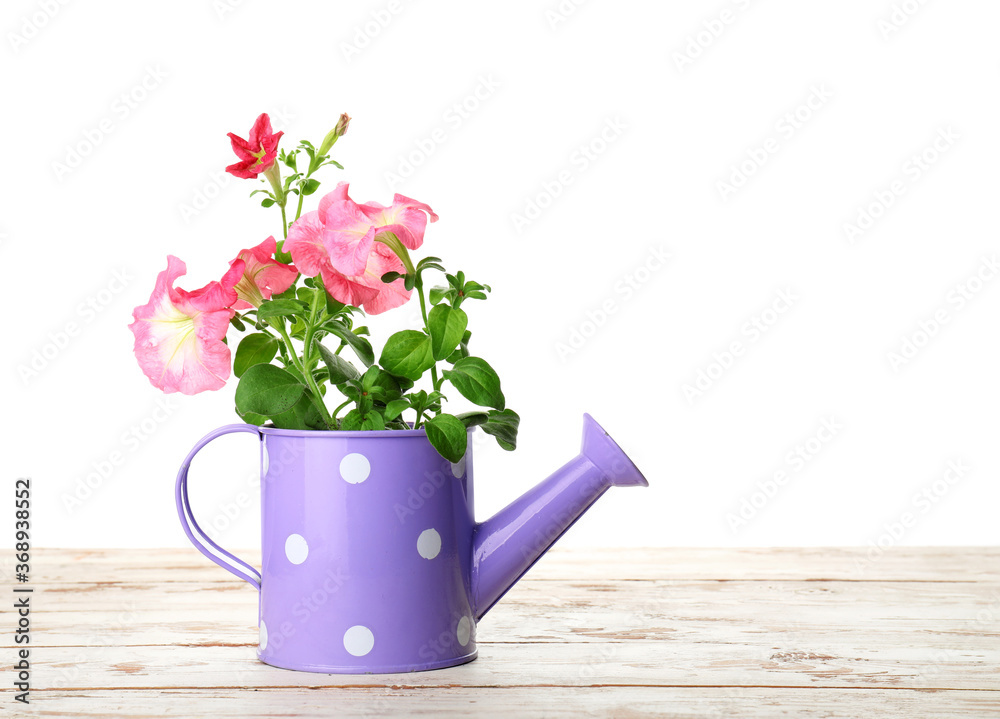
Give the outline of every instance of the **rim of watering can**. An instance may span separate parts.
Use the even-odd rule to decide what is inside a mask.
[[[426,437],[425,428],[404,430],[316,430],[282,429],[266,425],[262,426],[254,425],[248,425],[255,427],[260,433],[269,435],[303,437],[320,436],[327,436],[333,438],[349,438],[353,439],[364,438],[399,437]],[[467,433],[472,431],[476,427],[468,427]]]

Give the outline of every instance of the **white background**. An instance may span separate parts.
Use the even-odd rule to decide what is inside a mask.
[[[233,382],[214,394],[162,396],[142,375],[131,352],[130,310],[145,302],[169,252],[188,262],[187,289],[218,279],[236,252],[280,231],[275,213],[246,198],[257,185],[221,173],[233,159],[225,133],[246,134],[258,112],[268,111],[288,140],[320,140],[343,111],[355,119],[334,153],[347,169],[322,175],[325,191],[348,179],[355,199],[388,202],[394,189],[430,204],[440,215],[422,248],[495,288],[490,301],[470,308],[475,350],[499,369],[509,404],[522,414],[520,447],[510,455],[487,443],[477,448],[477,498],[480,517],[491,514],[576,453],[583,411],[593,413],[644,470],[651,487],[610,492],[562,541],[568,545],[755,545],[976,544],[997,542],[1000,281],[975,274],[1000,248],[997,234],[1000,6],[986,0],[944,3],[658,2],[291,2],[186,0],[168,3],[6,1],[0,18],[3,164],[0,180],[0,250],[5,288],[2,432],[5,482],[32,477],[37,546],[185,546],[173,506],[174,472],[191,445],[215,426],[233,422]],[[254,440],[236,435],[205,450],[191,474],[197,513],[227,547],[247,547],[258,542]],[[370,321],[381,337],[413,320],[415,305]],[[941,310],[946,321],[928,339],[919,326]],[[768,310],[782,291],[794,297],[781,313]],[[840,429],[808,444],[830,417]],[[900,362],[905,337],[922,346]],[[947,476],[949,461],[971,468]],[[809,461],[787,456],[801,446]],[[407,174],[396,187],[387,173]]]

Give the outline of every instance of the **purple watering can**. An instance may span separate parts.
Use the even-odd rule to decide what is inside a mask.
[[[424,430],[352,431],[301,431],[237,424],[220,427],[200,440],[184,461],[176,481],[176,504],[187,538],[207,557],[259,590],[259,657],[264,663],[288,669],[327,673],[385,673],[427,670],[462,664],[476,658],[476,623],[571,525],[611,486],[647,486],[646,479],[606,432],[586,414],[581,454],[484,523],[474,521],[472,444],[458,465],[443,459],[428,442]],[[188,501],[187,474],[194,455],[214,438],[233,432],[249,432],[261,438],[262,566],[260,572],[211,541],[194,518]]]

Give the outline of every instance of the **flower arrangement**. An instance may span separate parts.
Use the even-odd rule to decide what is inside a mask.
[[[427,224],[439,220],[429,205],[396,193],[390,205],[351,200],[345,181],[320,199],[317,209],[303,213],[303,201],[321,187],[315,173],[328,165],[343,169],[329,154],[351,122],[345,113],[317,147],[305,140],[289,152],[279,148],[283,132],[273,132],[267,113],[259,116],[246,138],[228,134],[238,161],[225,169],[236,177],[267,183],[250,195],[263,194],[261,205],[280,209],[283,240],[270,236],[252,248],[240,250],[221,279],[189,292],[174,285],[186,271],[186,263],[171,255],[157,279],[149,302],[133,310],[134,353],[143,372],[162,392],[191,394],[223,388],[232,373],[239,379],[235,394],[235,410],[245,423],[297,430],[425,430],[429,441],[444,458],[456,463],[465,455],[468,427],[479,426],[507,450],[515,449],[519,416],[506,406],[498,375],[485,360],[470,353],[466,302],[486,299],[491,287],[468,279],[463,272],[447,273],[439,257],[427,256],[415,263],[410,253],[421,248]],[[357,324],[363,316],[380,314],[406,304],[415,292],[419,300],[423,327],[398,331],[387,338],[377,361],[367,327]],[[453,415],[444,411],[446,384],[481,409]],[[425,273],[442,273],[446,283],[427,288]],[[242,334],[233,357],[227,335],[231,330]],[[348,348],[361,367],[342,354]],[[290,200],[295,200],[295,213],[289,222]]]

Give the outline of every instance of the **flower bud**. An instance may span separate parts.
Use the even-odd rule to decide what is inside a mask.
[[[348,129],[351,119],[346,113],[342,113],[336,126],[333,131],[339,136],[345,135]]]
[[[347,133],[351,118],[344,112],[340,117],[336,125],[325,137],[319,149],[319,155],[325,155],[340,137]]]

